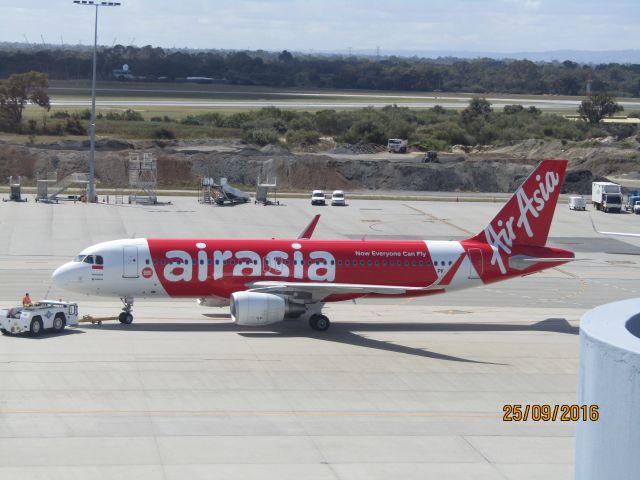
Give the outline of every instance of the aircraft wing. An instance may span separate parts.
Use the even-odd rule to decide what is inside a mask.
[[[591,221],[592,226],[595,232],[600,234],[614,236],[619,236],[636,238],[640,238],[640,233],[615,232],[601,231],[600,231],[596,228],[592,218],[590,217],[589,217]]]
[[[408,292],[424,292],[437,289],[426,287],[396,286],[387,286],[364,284],[331,283],[319,282],[294,282],[272,281],[257,281],[247,284],[252,289],[249,291],[268,293],[277,293],[289,296],[293,296],[296,294],[307,294],[311,296],[313,300],[318,301],[331,295],[350,294],[370,294],[393,295],[404,294]]]

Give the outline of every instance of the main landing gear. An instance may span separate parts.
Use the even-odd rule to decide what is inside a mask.
[[[134,299],[130,297],[122,297],[121,300],[124,306],[122,310],[123,310],[119,315],[118,320],[119,318],[120,323],[125,324],[131,324],[134,318],[132,312],[133,307]]]
[[[330,326],[330,321],[328,317],[324,315],[320,314],[313,314],[309,319],[309,324],[312,329],[318,331],[327,331]]]

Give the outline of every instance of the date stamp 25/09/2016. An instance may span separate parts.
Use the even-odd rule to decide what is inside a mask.
[[[503,407],[503,421],[507,422],[532,421],[540,421],[544,422],[555,421],[567,422],[588,421],[598,421],[600,417],[598,405],[558,404],[554,405],[546,404],[505,404]]]

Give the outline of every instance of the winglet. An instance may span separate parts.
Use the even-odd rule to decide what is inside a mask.
[[[305,228],[300,234],[297,238],[300,239],[310,239],[320,218],[320,214],[317,214]]]

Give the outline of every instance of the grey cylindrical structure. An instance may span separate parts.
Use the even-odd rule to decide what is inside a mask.
[[[601,306],[589,311],[582,317],[580,325],[580,356],[578,402],[582,405],[598,405],[599,421],[579,421],[577,425],[575,479],[580,480],[640,480],[640,299],[632,299]]]

